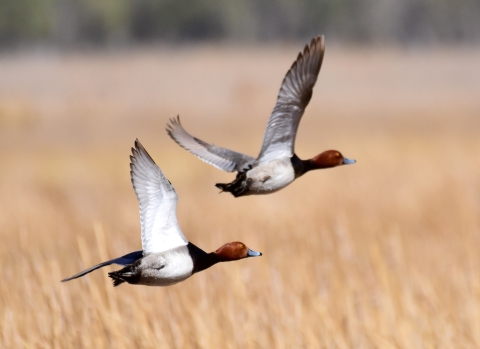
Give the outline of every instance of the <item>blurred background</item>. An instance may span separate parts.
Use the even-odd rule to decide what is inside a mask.
[[[418,0],[318,1],[255,1],[51,0],[0,0],[0,280],[0,348],[23,348],[475,348],[480,346],[480,2],[473,0],[449,1]],[[197,159],[174,143],[164,131],[168,119],[179,114],[185,129],[204,141],[256,156],[283,77],[303,46],[318,34],[326,34],[326,54],[313,96],[300,125],[296,145],[297,156],[307,159],[327,149],[339,149],[346,157],[358,160],[356,165],[309,173],[278,194],[237,199],[217,191],[213,184],[232,181],[234,174],[221,172]],[[263,257],[218,265],[168,289],[125,285],[114,289],[107,275],[114,265],[62,285],[60,280],[90,266],[141,248],[137,202],[129,179],[129,157],[135,138],[139,138],[179,193],[178,218],[186,237],[198,246],[209,252],[229,241],[240,241],[263,253]]]
[[[475,0],[448,1],[420,0],[376,0],[306,1],[270,0],[259,2],[230,0],[219,3],[209,0],[196,1],[146,0],[133,1],[123,0],[21,0],[15,1],[1,0],[0,27],[0,43],[2,47],[13,47],[23,44],[51,45],[65,47],[75,47],[79,45],[121,45],[143,42],[163,41],[175,44],[202,41],[267,42],[310,38],[313,33],[324,33],[331,39],[355,43],[390,42],[431,44],[445,42],[453,43],[466,42],[478,42],[480,35],[480,4]]]

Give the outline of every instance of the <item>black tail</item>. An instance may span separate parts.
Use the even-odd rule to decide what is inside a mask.
[[[114,272],[110,272],[112,273],[109,273],[109,277],[113,279],[113,286],[115,287],[120,285],[121,284],[125,282],[125,280],[121,279],[122,278],[114,274]]]
[[[248,189],[246,177],[246,172],[239,172],[236,177],[232,182],[227,184],[219,183],[215,184],[216,187],[222,190],[222,192],[230,192],[233,196],[238,197],[242,196],[246,193]]]
[[[140,274],[137,273],[135,264],[131,264],[133,265],[129,265],[124,268],[120,270],[108,273],[109,277],[112,278],[113,282],[113,286],[115,287],[125,282],[129,283],[130,284],[137,284],[140,278]]]

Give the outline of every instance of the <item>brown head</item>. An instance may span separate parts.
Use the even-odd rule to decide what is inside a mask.
[[[354,160],[348,159],[343,156],[339,151],[333,150],[328,150],[316,156],[310,160],[312,164],[314,169],[329,168],[347,164],[353,164],[357,162]]]
[[[220,261],[223,262],[232,261],[250,257],[262,256],[262,253],[251,250],[246,245],[241,242],[231,242],[222,246],[214,252]]]

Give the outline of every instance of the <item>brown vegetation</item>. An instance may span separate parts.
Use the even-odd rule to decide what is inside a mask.
[[[308,158],[331,147],[358,161],[356,165],[310,173],[281,192],[263,197],[236,198],[219,193],[213,184],[234,178],[194,158],[167,137],[164,127],[169,117],[180,114],[185,128],[206,141],[256,155],[283,75],[295,56],[296,47],[249,48],[200,47],[179,49],[144,49],[118,53],[54,55],[13,55],[0,57],[0,251],[0,346],[8,348],[391,348],[478,348],[480,344],[480,103],[480,50],[405,52],[397,50],[328,48],[314,96],[299,129],[297,155]],[[59,280],[93,264],[140,248],[138,205],[129,180],[128,155],[137,136],[164,171],[179,193],[178,219],[187,238],[209,252],[229,241],[239,240],[264,254],[259,258],[218,265],[176,286],[165,288],[124,286],[114,289],[104,269],[62,285]]]

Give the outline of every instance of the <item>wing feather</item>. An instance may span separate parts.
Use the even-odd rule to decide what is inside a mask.
[[[177,247],[187,245],[188,241],[181,231],[178,224],[176,213],[176,209],[178,198],[177,193],[169,181],[138,140],[136,140],[130,157],[131,179],[134,190],[139,201],[142,245],[144,254],[163,252]]]
[[[276,104],[268,122],[261,150],[257,160],[257,164],[266,163],[279,158],[293,156],[296,135],[301,118],[311,98],[313,91],[323,60],[325,44],[324,36],[319,36],[311,41],[310,46],[305,46],[304,51],[300,53],[283,80]]]
[[[243,171],[251,167],[255,161],[255,158],[241,153],[236,152],[207,143],[190,135],[182,126],[180,122],[180,118],[177,115],[177,118],[172,118],[166,129],[170,137],[178,144],[185,149],[189,151],[203,161],[221,170],[228,172]]]

